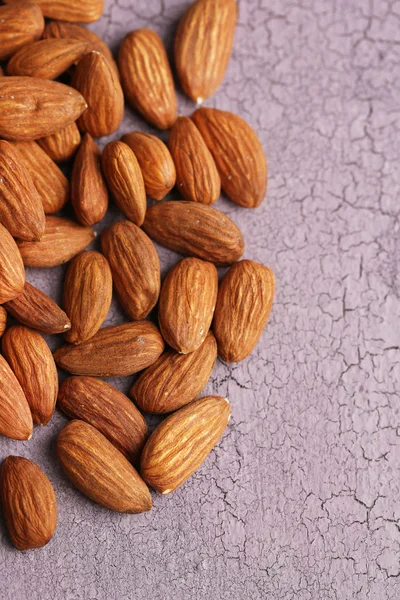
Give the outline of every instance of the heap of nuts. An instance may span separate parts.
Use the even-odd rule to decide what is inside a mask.
[[[164,495],[181,486],[200,465],[224,433],[231,412],[228,400],[213,395],[197,399],[209,379],[218,355],[226,362],[243,361],[254,349],[268,320],[274,296],[274,277],[271,269],[250,260],[240,260],[245,244],[239,227],[226,215],[211,206],[223,191],[233,202],[247,208],[257,207],[266,195],[267,165],[258,136],[241,117],[213,108],[197,108],[191,117],[177,116],[177,101],[172,73],[162,41],[156,33],[148,29],[131,31],[122,42],[116,64],[108,47],[95,33],[73,21],[88,23],[100,18],[104,0],[40,0],[36,2],[7,0],[0,10],[0,59],[8,61],[0,80],[0,315],[2,339],[0,362],[0,433],[15,440],[30,440],[34,424],[47,425],[56,406],[73,420],[60,431],[57,441],[57,457],[71,482],[91,500],[113,511],[138,513],[152,509],[149,487]],[[199,105],[214,93],[222,81],[232,49],[237,10],[235,0],[196,0],[182,17],[175,38],[175,66],[182,90]],[[39,466],[26,458],[10,456],[2,464],[0,480],[2,508],[12,541],[19,550],[44,546],[52,536],[58,519],[54,488]],[[116,132],[124,116],[124,98],[152,125],[169,131],[168,147],[156,136],[136,131],[106,145],[102,153],[93,138]],[[48,268],[68,263],[62,308],[41,291],[25,281],[25,267]],[[96,236],[92,226],[104,219],[110,194],[124,217],[101,234],[101,251],[84,251]],[[152,240],[184,256],[161,282],[159,257]],[[101,327],[109,310],[113,288],[128,319],[118,326]],[[128,397],[100,378],[127,376],[141,372]],[[146,422],[140,411],[168,415],[148,438]],[[40,333],[64,335],[66,343],[53,354]],[[70,199],[77,221],[56,215]],[[70,183],[56,163],[74,159]],[[59,385],[56,365],[74,375]],[[182,199],[162,201],[175,186]],[[146,318],[157,305],[158,327]],[[229,267],[219,285],[217,267]],[[19,322],[6,330],[7,313]],[[70,77],[70,86],[54,81],[60,76]],[[147,208],[147,197],[157,201]]]

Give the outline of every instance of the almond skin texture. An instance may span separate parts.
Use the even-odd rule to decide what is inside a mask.
[[[51,352],[46,342],[38,332],[21,325],[15,325],[8,329],[2,339],[2,351],[20,384],[30,407],[34,424],[47,425],[53,414],[58,392],[58,378],[57,369]]]
[[[242,361],[251,353],[257,344],[269,318],[274,298],[275,284],[274,273],[268,268],[251,260],[243,260],[231,267],[222,280],[219,290],[213,325],[213,329],[218,345],[218,352],[222,359],[229,363]]]
[[[27,326],[47,334],[65,333],[71,326],[70,320],[64,311],[48,296],[45,293],[26,282],[22,292],[15,299],[5,303],[5,307],[10,315],[21,323]]]
[[[121,141],[127,144],[133,151],[138,161],[143,177],[145,186],[146,194],[155,200],[162,200],[174,186],[176,182],[176,171],[173,159],[166,145],[158,138],[152,135],[140,132],[133,132],[122,136]]]
[[[149,29],[140,29],[128,33],[121,45],[118,56],[118,65],[125,94],[130,104],[149,122],[160,129],[169,129],[177,118],[177,105],[176,94],[171,70],[163,43],[157,33]]]
[[[185,258],[172,268],[165,279],[161,289],[158,315],[161,332],[166,342],[177,351],[182,354],[187,354],[196,350],[202,345],[209,331],[213,317],[218,289],[218,274],[214,265],[196,258]]]
[[[6,309],[2,306],[0,306],[0,337],[3,335],[6,328],[7,322],[7,313]]]
[[[94,251],[84,252],[73,259],[70,264],[65,277],[63,303],[65,310],[71,321],[71,329],[66,332],[65,339],[71,343],[78,344],[92,337],[99,330],[107,315],[112,299],[112,280],[111,271],[107,260],[101,253]]]
[[[244,241],[243,236],[239,229],[228,216],[214,208],[203,204],[184,201],[166,201],[152,206],[147,210],[143,228],[150,238],[162,245],[183,255],[195,256],[201,259],[214,263],[218,266],[224,266],[237,262],[244,252]]]
[[[115,289],[122,307],[130,319],[135,320],[144,319],[154,307],[158,300],[160,289],[160,264],[157,252],[152,242],[144,232],[134,224],[128,221],[119,221],[103,232],[101,240],[101,247],[110,264]]]
[[[147,413],[162,414],[169,413],[179,409],[194,400],[206,385],[209,379],[217,358],[217,344],[213,335],[210,331],[203,344],[196,351],[186,355],[180,354],[174,351],[168,351],[162,354],[158,360],[141,374],[131,389],[130,394],[141,409]]]
[[[191,116],[213,156],[221,179],[222,187],[226,195],[235,203],[245,208],[254,208],[260,205],[266,195],[267,181],[267,163],[261,143],[255,131],[240,117],[232,113],[210,108],[200,108]]]
[[[40,7],[44,16],[53,19],[59,19],[63,21],[89,23],[93,22],[99,19],[104,9],[104,0],[86,0],[83,2],[80,0],[35,0]],[[5,0],[6,4],[17,4],[20,0]]]
[[[168,143],[169,148],[176,167],[176,182],[179,191],[186,200],[208,204],[212,204],[218,199],[221,189],[220,178],[212,156],[196,126],[189,118],[184,116],[177,119],[170,132]]]
[[[51,21],[46,24],[43,34],[43,38],[47,39],[51,38],[62,39],[71,39],[86,42],[88,47],[88,52],[95,50],[99,51],[113,62],[114,62],[112,54],[106,43],[95,33],[86,27],[77,24],[60,21]]]
[[[88,377],[70,377],[61,384],[57,404],[58,408],[71,418],[87,422],[99,431],[129,460],[135,463],[139,459],[147,434],[147,425],[142,415],[130,400],[116,388],[99,379]]]
[[[18,380],[3,356],[0,356],[0,435],[17,440],[28,440],[32,437],[33,426],[32,417],[29,405]]]
[[[123,513],[140,513],[152,509],[152,502],[149,490],[135,469],[117,448],[101,433],[89,424],[78,420],[74,420],[64,427],[58,436],[57,443],[57,455],[63,469],[68,477],[77,488],[91,500],[108,509]]]
[[[6,59],[13,55],[20,48],[33,41],[40,39],[45,25],[43,15],[37,3],[27,2],[19,2],[17,6],[0,6],[0,60]]]
[[[73,374],[103,377],[117,377],[131,375],[151,365],[157,360],[164,350],[164,342],[157,328],[151,323],[147,321],[138,322],[102,328],[95,336],[79,345],[66,345],[57,350],[54,355],[57,365],[61,368]]]
[[[6,228],[0,224],[0,304],[13,300],[19,296],[23,290],[25,282],[25,272],[22,258],[20,252],[16,243]]]
[[[19,247],[25,266],[44,268],[50,268],[63,264],[84,250],[92,241],[95,236],[95,232],[89,227],[83,227],[68,219],[54,216],[47,216],[45,232],[39,242],[23,242],[19,243]]]
[[[107,212],[108,204],[108,190],[102,174],[101,165],[101,152],[89,133],[86,133],[75,158],[72,174],[71,187],[71,201],[78,221],[83,225],[91,226],[101,221]]]
[[[35,77],[47,79],[54,79],[66,71],[87,52],[87,43],[74,40],[44,39],[44,40],[36,41],[23,47],[15,54],[12,57],[8,63],[7,70],[8,75]]]
[[[155,430],[146,443],[141,458],[141,474],[146,483],[161,494],[168,494],[183,484],[199,467],[220,439],[228,423],[230,415],[230,404],[226,399],[216,396],[207,396],[193,402],[166,418]]]
[[[177,72],[183,90],[192,100],[199,104],[214,94],[222,82],[228,65],[233,45],[234,34],[237,18],[237,3],[233,0],[197,0],[189,8],[181,20],[176,33],[174,53]]]
[[[79,130],[75,122],[59,131],[49,136],[39,139],[37,142],[53,161],[58,162],[63,162],[73,157],[81,142],[81,138]]]
[[[119,208],[127,218],[139,226],[143,223],[146,211],[146,194],[144,182],[141,170],[139,164],[135,155],[128,145],[119,141],[108,143],[104,149],[102,155],[102,169],[109,188]]]
[[[118,129],[122,121],[124,109],[124,97],[120,82],[115,70],[107,58],[97,51],[93,51],[80,60],[73,75],[72,86],[78,90],[85,99],[88,105],[87,109],[78,120],[78,127],[83,131],[88,132],[94,137],[99,137],[111,134]]]
[[[49,542],[55,531],[57,524],[57,505],[55,493],[51,483],[43,471],[33,462],[25,458],[14,456],[10,456],[5,459],[1,468],[0,477],[1,501],[3,512],[11,540],[15,547],[21,551],[43,547]]]
[[[51,134],[65,127],[76,120],[86,108],[86,102],[80,93],[66,85],[53,81],[29,77],[6,77],[0,79],[0,137],[12,140],[30,140],[40,138]]]

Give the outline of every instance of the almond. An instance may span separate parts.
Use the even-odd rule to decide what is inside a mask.
[[[146,210],[146,195],[143,177],[139,164],[135,155],[128,145],[122,142],[117,141],[108,143],[104,149],[102,155],[102,169],[108,185],[117,205],[126,217],[139,226],[143,223]]]
[[[68,219],[54,216],[47,216],[45,232],[39,242],[19,242],[19,249],[23,259],[24,264],[29,267],[48,268],[58,266],[67,262],[76,255],[83,251],[92,241],[96,234],[90,227],[83,227]]]
[[[63,469],[74,485],[91,500],[108,509],[124,513],[138,513],[147,511],[152,508],[152,502],[149,490],[134,468],[106,437],[89,424],[78,420],[74,420],[64,427],[58,436],[57,443],[57,455]]]
[[[40,7],[44,16],[53,19],[59,19],[63,21],[90,23],[99,19],[104,9],[104,0],[86,0],[83,2],[80,0],[36,0],[36,2]],[[8,4],[15,4],[19,3],[19,0],[4,0]]]
[[[2,351],[20,384],[30,407],[34,424],[47,425],[53,414],[58,392],[58,378],[57,369],[51,352],[46,342],[38,332],[21,325],[15,325],[8,329],[2,339]]]
[[[264,329],[270,314],[273,302],[275,287],[274,273],[268,268],[251,260],[242,260],[230,268],[222,280],[219,291],[213,325],[213,329],[218,345],[218,354],[227,362],[239,362],[248,356],[256,346]]]
[[[170,153],[166,145],[158,138],[152,135],[140,132],[133,132],[122,136],[121,141],[127,144],[133,151],[138,161],[143,176],[146,192],[146,194],[155,200],[162,200],[174,186],[176,181],[176,171],[174,163]]]
[[[209,379],[217,358],[217,345],[213,334],[209,332],[203,344],[195,351],[185,356],[174,351],[168,351],[162,354],[158,360],[141,374],[131,389],[130,394],[142,410],[146,412],[159,414],[172,412],[193,401],[204,388]]]
[[[43,15],[37,3],[20,1],[17,6],[0,6],[0,60],[6,59],[13,55],[18,49],[35,40],[40,39],[45,25]]]
[[[200,108],[191,117],[200,131],[214,159],[221,178],[222,187],[226,195],[235,203],[246,208],[253,208],[259,206],[265,197],[267,185],[267,163],[261,143],[255,131],[240,117],[232,113],[210,108]]]
[[[10,456],[5,459],[1,468],[0,478],[1,500],[3,512],[12,543],[20,551],[43,547],[49,542],[55,531],[57,524],[57,505],[55,493],[51,483],[42,470],[33,462],[25,458],[14,456]]]
[[[101,166],[101,152],[89,133],[86,133],[75,158],[72,174],[71,185],[71,201],[78,221],[83,225],[91,226],[101,221],[105,215],[108,207],[108,192],[107,187],[102,175]]]
[[[20,252],[16,243],[6,228],[0,224],[0,305],[16,298],[23,290],[25,282],[25,270]]]
[[[7,313],[6,309],[2,306],[0,306],[0,337],[3,335],[5,330],[6,330],[7,320]]]
[[[63,382],[60,387],[57,406],[70,418],[83,420],[97,429],[130,461],[136,462],[140,455],[147,435],[147,425],[142,415],[130,400],[116,388],[101,380],[90,377],[70,377]]]
[[[60,21],[51,21],[46,24],[43,35],[43,38],[47,39],[52,38],[78,40],[87,43],[88,51],[96,50],[100,52],[114,64],[116,69],[117,68],[110,50],[106,43],[94,32],[87,28],[77,24]]]
[[[132,320],[140,320],[145,318],[157,303],[160,291],[160,264],[157,252],[152,242],[142,230],[134,224],[128,221],[119,221],[103,232],[101,239],[102,250],[110,264],[115,289],[123,309]]]
[[[71,321],[71,328],[66,332],[65,337],[68,342],[78,344],[92,337],[99,330],[107,315],[112,299],[112,280],[111,271],[106,258],[98,252],[90,251],[76,256],[71,262],[67,271],[64,284],[63,306]]]
[[[58,162],[68,161],[74,155],[80,144],[81,138],[79,130],[75,122],[70,124],[70,125],[49,136],[37,140],[37,142],[53,161]]]
[[[233,0],[198,0],[191,4],[180,22],[176,34],[174,51],[176,68],[181,85],[185,93],[193,100],[199,104],[214,94],[222,82],[226,71],[232,50],[235,29],[237,18],[237,3]]]
[[[23,47],[14,54],[8,63],[7,68],[8,75],[35,77],[47,79],[54,79],[66,71],[87,52],[87,44],[76,40],[54,39],[46,39],[44,40],[36,41]]]
[[[131,375],[153,364],[159,357],[164,349],[164,342],[157,328],[147,320],[102,328],[97,334],[90,339],[78,345],[66,345],[57,350],[54,355],[57,365],[61,368],[73,374],[103,377],[117,377]]]
[[[165,279],[161,289],[159,305],[159,319],[160,329],[164,339],[169,345],[180,353],[187,354],[198,349],[204,341],[210,328],[214,312],[218,289],[218,274],[214,265],[195,258],[185,258],[172,268]]]
[[[216,396],[207,396],[193,402],[166,418],[155,430],[146,443],[141,458],[141,474],[146,483],[161,494],[168,494],[183,484],[199,467],[220,439],[228,423],[230,415],[230,404],[226,399]]]
[[[147,210],[143,227],[148,236],[162,245],[183,255],[192,255],[207,261],[213,262],[218,266],[228,265],[238,260],[244,252],[244,239],[239,229],[228,216],[214,208],[203,204],[183,201],[167,201],[152,206]]]
[[[173,79],[167,55],[163,44],[157,33],[149,29],[141,29],[129,32],[121,44],[118,56],[118,62],[122,83],[126,97],[133,107],[148,121],[160,129],[168,129],[175,122],[177,115],[177,102]]]
[[[221,188],[220,178],[212,156],[196,126],[188,117],[178,117],[170,132],[168,144],[176,169],[176,180],[179,191],[186,200],[207,204],[211,204],[217,200],[220,194]]]
[[[16,377],[3,356],[0,357],[0,434],[9,438],[17,440],[28,440],[32,437],[33,425],[31,412],[28,402]]]

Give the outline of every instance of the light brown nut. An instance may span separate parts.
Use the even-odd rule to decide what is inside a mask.
[[[0,305],[16,298],[23,290],[25,282],[25,272],[22,258],[20,252],[16,243],[6,228],[0,224]]]
[[[41,36],[45,25],[43,15],[37,3],[21,1],[17,6],[0,6],[0,60],[6,59],[13,55],[18,49],[35,40],[38,40]]]
[[[81,0],[36,0],[36,2],[40,7],[45,17],[57,19],[64,21],[87,23],[93,22],[99,19],[104,9],[104,0],[86,0],[82,2]],[[17,4],[20,0],[4,0],[8,4]]]
[[[32,417],[29,405],[20,384],[3,356],[0,356],[0,435],[17,440],[28,440],[32,437],[33,426]]]
[[[56,162],[61,162],[69,160],[75,154],[81,142],[81,138],[79,130],[75,122],[51,135],[37,140],[37,142],[41,148],[45,151],[52,160]]]
[[[7,68],[7,74],[11,75],[44,78],[45,79],[55,79],[60,75],[66,71],[87,52],[87,44],[76,40],[54,39],[46,39],[33,42],[23,47],[14,54],[8,63]]]
[[[7,325],[7,313],[6,309],[2,306],[0,306],[0,337],[3,335]]]
[[[43,38],[47,39],[51,38],[62,39],[69,39],[82,41],[87,43],[88,47],[88,51],[97,50],[112,61],[116,67],[111,51],[107,45],[97,34],[86,27],[73,23],[55,20],[47,23],[43,33]]]

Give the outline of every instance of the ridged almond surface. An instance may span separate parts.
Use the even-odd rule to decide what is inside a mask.
[[[208,205],[213,203],[218,199],[221,189],[221,184],[219,175],[213,158],[196,126],[188,117],[180,116],[171,128],[168,142],[168,146],[176,168],[176,182],[179,191],[186,200],[203,203]]]
[[[70,124],[70,125],[49,136],[37,140],[37,142],[53,161],[58,162],[62,162],[70,159],[75,153],[81,142],[81,138],[79,130],[75,122]]]
[[[192,115],[192,119],[198,128],[215,161],[221,180],[223,190],[230,199],[237,204],[246,208],[253,208],[259,206],[265,197],[267,186],[267,163],[261,143],[255,131],[240,117],[232,113],[211,108],[200,108]]]
[[[14,54],[8,63],[7,68],[8,75],[35,77],[47,79],[54,79],[66,71],[87,52],[87,44],[76,40],[54,39],[47,39],[34,42],[23,47]]]
[[[90,377],[70,377],[61,384],[58,399],[57,406],[70,418],[83,420],[97,429],[130,461],[136,462],[139,457],[146,439],[147,431],[146,421],[132,402],[120,391],[102,380]]]
[[[152,242],[144,232],[133,223],[126,221],[119,221],[103,232],[101,239],[101,247],[110,264],[115,289],[122,306],[127,315],[133,320],[140,320],[145,318],[157,303],[160,291],[160,264],[157,252]]]
[[[156,326],[147,320],[120,325],[101,328],[98,333],[90,339],[78,345],[66,345],[57,350],[54,355],[57,365],[61,368],[73,374],[103,377],[119,377],[131,375],[146,368],[155,362],[164,351],[164,342]]]
[[[274,273],[268,268],[251,260],[243,260],[232,266],[225,275],[220,285],[214,318],[213,329],[217,342],[219,355],[227,362],[239,362],[248,356],[256,346],[264,329],[270,314],[274,298],[275,284]]]
[[[166,342],[179,353],[187,354],[198,349],[204,341],[210,328],[214,312],[218,289],[218,274],[214,264],[195,258],[185,258],[172,268],[164,280],[160,294],[158,315],[161,333]]]
[[[195,256],[204,260],[213,262],[218,266],[228,265],[239,260],[244,251],[244,240],[241,231],[229,217],[215,208],[199,203],[184,201],[165,201],[148,208],[143,225],[145,232],[153,239],[162,245],[181,254]]]
[[[2,351],[20,384],[30,407],[34,424],[47,425],[53,414],[58,392],[58,378],[57,369],[50,349],[43,337],[37,332],[21,325],[14,325],[6,331],[2,339]]]
[[[177,72],[183,90],[194,101],[199,104],[214,94],[222,82],[226,71],[232,50],[235,29],[237,18],[237,3],[233,0],[197,0],[190,6],[181,20],[176,33],[174,53]]]
[[[217,344],[213,335],[210,331],[203,344],[195,351],[185,356],[174,351],[168,351],[162,354],[158,360],[141,374],[131,389],[130,393],[140,408],[145,412],[157,414],[170,413],[193,401],[204,388],[209,379],[217,358]]]
[[[76,487],[91,500],[108,509],[124,513],[140,513],[152,509],[152,502],[150,493],[146,485],[134,468],[121,452],[101,433],[89,424],[78,420],[74,420],[64,427],[58,435],[57,444],[57,456],[65,473]]]
[[[0,59],[2,60],[10,57],[20,48],[33,41],[40,39],[45,25],[43,15],[37,3],[29,2],[19,2],[17,6],[0,6]]]
[[[220,439],[228,423],[230,415],[230,404],[226,399],[216,396],[207,396],[195,401],[167,417],[155,430],[146,443],[141,458],[141,474],[146,483],[161,494],[168,494],[180,486],[197,470]]]
[[[54,20],[47,23],[43,33],[43,38],[47,39],[51,38],[62,39],[71,39],[86,42],[88,47],[88,51],[97,50],[114,62],[112,54],[106,43],[94,32],[87,28],[76,23],[72,23]]]
[[[0,435],[17,440],[28,440],[32,437],[33,426],[32,417],[29,405],[18,380],[3,356],[0,356]]]
[[[40,7],[44,16],[53,19],[59,19],[63,21],[89,23],[93,22],[99,19],[104,9],[104,0],[35,0]],[[17,4],[20,0],[4,0],[8,4]]]
[[[166,195],[174,186],[176,182],[176,171],[174,162],[166,145],[156,136],[141,132],[133,132],[122,136],[121,141],[127,144],[133,151],[138,161],[143,176],[146,192],[146,194],[155,200],[162,200]]]
[[[115,141],[107,144],[102,153],[102,169],[109,188],[117,205],[126,217],[139,226],[143,223],[146,210],[146,194],[144,182],[141,170],[137,159],[134,153],[128,145],[119,141]]]
[[[1,467],[0,478],[1,500],[3,512],[12,543],[20,551],[43,547],[49,542],[55,531],[57,524],[57,505],[55,493],[51,483],[43,471],[33,462],[25,458],[14,456],[8,456]]]
[[[71,328],[66,332],[65,337],[68,342],[78,344],[92,337],[99,330],[107,315],[112,299],[112,275],[107,259],[97,251],[87,251],[77,256],[71,261],[66,274],[64,283],[63,306],[71,322]]]
[[[168,129],[175,122],[177,115],[177,105],[176,94],[171,70],[163,43],[157,33],[149,29],[140,29],[128,33],[121,44],[118,56],[118,62],[122,83],[126,97],[133,107],[148,121],[160,129]]]
[[[0,306],[0,337],[3,335],[7,325],[7,313],[6,309],[2,306]]]
[[[0,305],[16,298],[22,293],[25,282],[25,273],[23,261],[20,252],[16,243],[6,228],[0,224]]]

